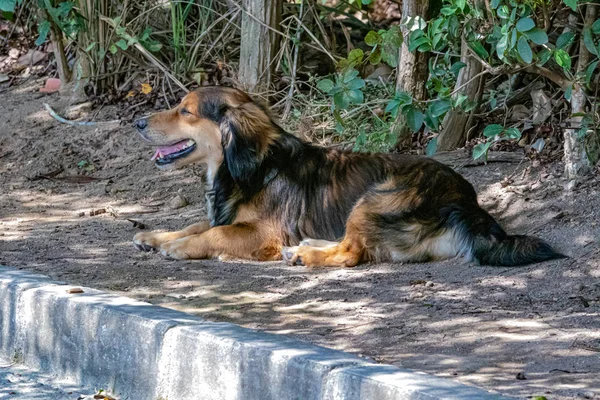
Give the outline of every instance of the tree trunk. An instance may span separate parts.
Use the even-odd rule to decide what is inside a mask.
[[[575,180],[590,171],[590,163],[586,151],[585,140],[577,137],[582,118],[581,113],[585,113],[586,98],[584,88],[578,84],[573,84],[571,99],[571,114],[576,116],[569,118],[570,128],[565,129],[564,134],[564,146],[565,176],[570,180]],[[590,55],[583,41],[583,35],[579,47],[579,54],[576,71],[580,74],[587,66]],[[590,3],[586,7],[584,26],[589,28],[594,21],[596,16],[596,6]]]
[[[397,69],[397,73],[396,90],[405,92],[409,94],[416,100],[424,100],[426,96],[426,91],[425,84],[427,80],[428,68],[428,54],[416,51],[413,53],[408,50],[408,39],[410,32],[403,26],[403,35],[405,39],[399,51],[399,63]],[[429,5],[429,0],[404,0],[402,6],[402,17],[404,22],[411,17],[419,16],[425,20]],[[397,118],[392,127],[392,131],[398,139],[397,147],[404,148],[410,147],[412,134],[404,119],[403,115],[399,113]]]
[[[241,40],[239,78],[240,83],[245,90],[253,92],[266,91],[271,83],[271,76],[273,67],[272,63],[276,50],[279,37],[269,27],[277,29],[281,18],[282,0],[242,0],[243,11],[241,29]]]
[[[57,65],[57,69],[61,82],[61,86],[65,85],[71,81],[71,74],[66,57],[63,41],[63,35],[59,28],[53,20],[48,11],[40,9],[38,13],[39,16],[49,22],[50,26],[50,38],[54,48],[54,54]]]
[[[466,134],[473,123],[473,118],[469,118],[471,114],[466,114],[459,110],[451,110],[446,115],[442,124],[442,131],[438,137],[437,148],[440,152],[463,146],[466,140]],[[470,56],[467,42],[463,39],[461,45],[461,61],[467,65],[460,70],[456,84],[456,88],[462,87],[454,96],[462,93],[467,96],[469,100],[476,101],[481,84],[483,84],[483,75],[478,79],[473,79],[477,75],[481,73],[483,69],[481,63],[475,59],[475,57]]]

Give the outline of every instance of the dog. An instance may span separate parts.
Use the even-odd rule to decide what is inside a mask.
[[[481,264],[501,266],[517,266],[565,257],[544,241],[530,236],[508,235],[492,217],[478,205],[476,192],[470,183],[452,169],[430,158],[398,154],[367,154],[320,147],[299,139],[279,126],[268,108],[241,91],[233,88],[214,86],[200,88],[186,95],[177,107],[136,121],[135,126],[143,140],[156,148],[152,159],[160,169],[178,168],[194,163],[206,164],[206,191],[208,220],[191,225],[180,231],[159,233],[150,232],[138,233],[133,240],[135,247],[144,251],[154,250],[171,259],[235,258],[263,261],[283,260],[291,265],[334,267],[353,267],[362,262],[421,262],[446,259],[461,256]]]

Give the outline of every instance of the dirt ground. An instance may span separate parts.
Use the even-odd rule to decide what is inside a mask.
[[[72,126],[56,122],[44,109],[43,102],[55,103],[58,95],[42,95],[38,91],[42,81],[33,81],[0,94],[0,263],[49,275],[56,279],[106,290],[218,321],[229,321],[250,328],[291,336],[316,344],[355,353],[375,361],[424,371],[513,396],[559,398],[600,398],[600,321],[599,180],[595,175],[568,194],[564,194],[561,164],[536,165],[528,161],[493,162],[485,166],[465,166],[459,169],[477,188],[482,204],[512,233],[534,234],[551,242],[572,259],[516,268],[480,267],[459,259],[425,264],[370,264],[351,269],[309,269],[275,263],[221,262],[210,260],[179,262],[163,260],[160,256],[136,251],[130,241],[139,228],[132,221],[143,223],[147,229],[178,229],[205,215],[200,166],[167,173],[158,171],[149,160],[152,150],[143,146],[129,125],[101,124],[95,127]],[[97,121],[114,120],[117,109],[106,107],[89,115]],[[171,203],[175,195],[183,196],[190,204],[176,209]],[[72,176],[85,174],[99,180],[75,183]],[[40,177],[60,169],[65,170],[48,180]],[[464,153],[445,158],[459,163]],[[502,186],[502,180],[509,175],[513,183]],[[93,210],[108,211],[91,216]]]

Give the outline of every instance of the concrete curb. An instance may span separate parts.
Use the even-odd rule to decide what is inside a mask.
[[[375,399],[500,399],[504,397],[448,380],[387,365],[373,364],[350,354],[315,346],[282,336],[258,332],[227,323],[212,323],[187,314],[87,288],[80,294],[67,294],[70,286],[52,281],[47,277],[0,266],[0,353],[30,367],[54,375],[79,386],[103,388],[132,400],[164,400],[232,399],[248,400]]]

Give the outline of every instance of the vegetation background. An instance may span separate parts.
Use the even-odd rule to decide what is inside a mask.
[[[598,160],[598,107],[600,36],[599,1],[569,0],[325,0],[204,0],[180,1],[132,0],[0,0],[1,15],[7,22],[0,53],[8,54],[11,48],[22,47],[54,53],[53,63],[42,72],[54,71],[72,103],[87,97],[100,104],[123,102],[139,105],[133,111],[171,106],[185,92],[199,85],[220,84],[239,86],[263,97],[279,110],[284,124],[313,140],[363,151],[406,151],[428,154],[468,146],[474,159],[486,159],[489,149],[515,150],[522,148],[529,157],[549,161],[564,160],[566,178],[574,180],[590,171]],[[4,62],[4,71],[9,77],[11,64]]]

